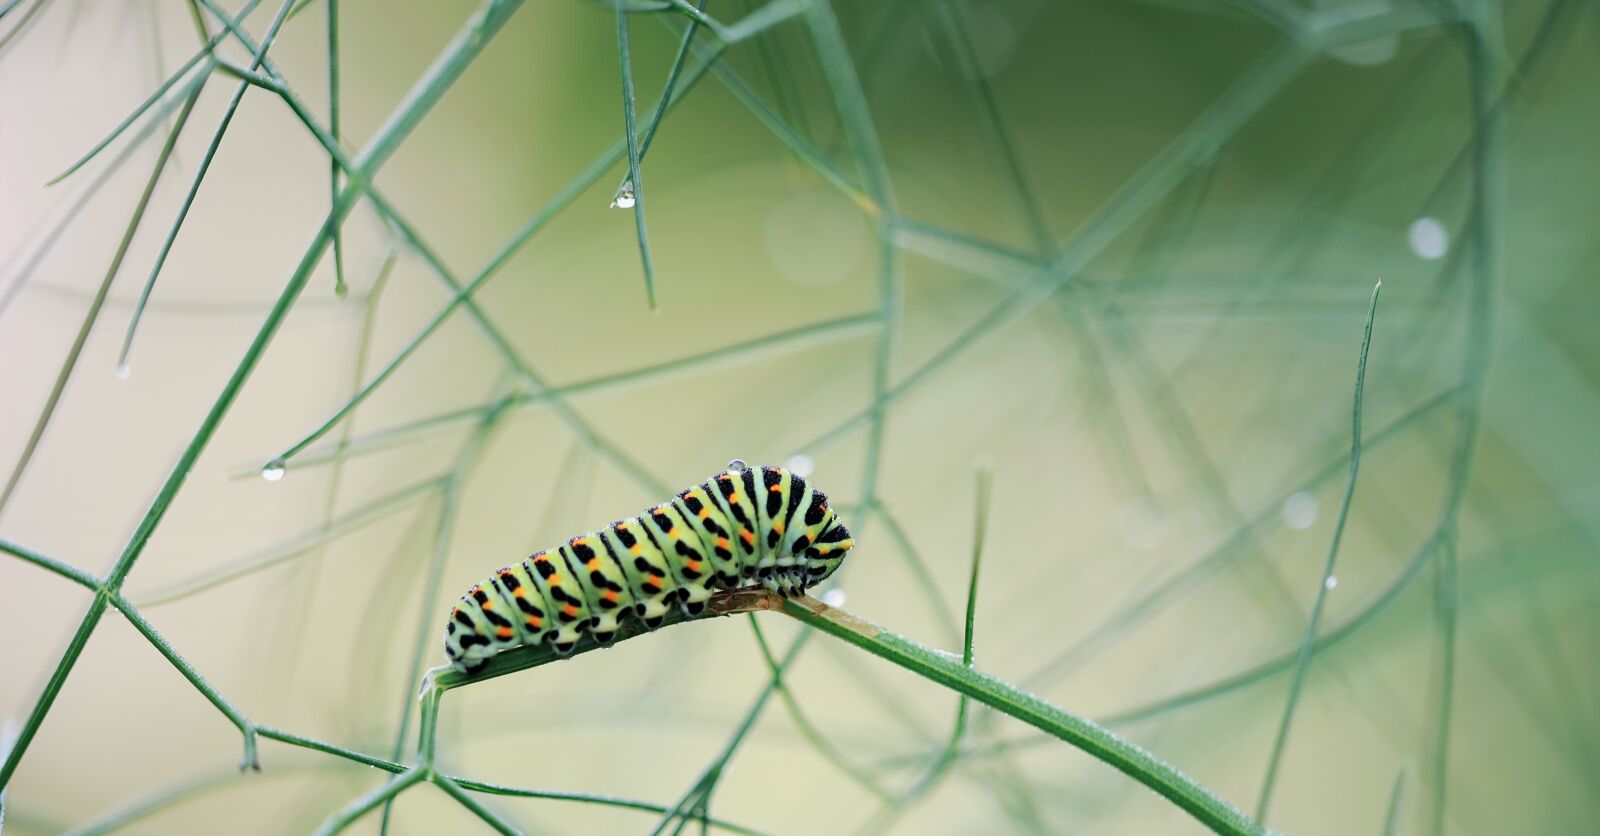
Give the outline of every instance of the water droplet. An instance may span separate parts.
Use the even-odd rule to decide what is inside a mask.
[[[619,208],[626,209],[633,208],[636,203],[636,197],[631,181],[626,181],[618,191],[610,205],[611,208]]]
[[[825,591],[821,597],[822,602],[831,607],[840,607],[846,602],[846,592],[841,588],[835,587]]]
[[[1413,252],[1419,257],[1426,260],[1436,260],[1443,257],[1449,249],[1449,233],[1443,223],[1435,217],[1427,216],[1418,219],[1411,224],[1408,233],[1408,243]]]
[[[738,459],[734,459],[729,462],[726,469],[732,473],[741,473],[746,470],[748,466],[745,461]]]
[[[1310,528],[1316,521],[1319,515],[1319,503],[1315,496],[1307,492],[1301,491],[1292,494],[1284,500],[1280,510],[1280,517],[1285,526],[1295,530],[1304,530]]]
[[[120,380],[127,380],[131,372],[132,371],[128,363],[124,362],[117,366],[114,373],[116,378]]]
[[[1336,588],[1339,582],[1336,575],[1329,575],[1325,580],[1323,585],[1326,590],[1332,590]]]
[[[262,467],[260,474],[263,479],[269,482],[275,482],[280,480],[284,477],[286,470],[286,463],[281,459],[275,459]]]
[[[803,454],[797,454],[790,457],[785,463],[785,468],[795,475],[803,478],[808,476],[814,471],[814,462],[810,457]]]

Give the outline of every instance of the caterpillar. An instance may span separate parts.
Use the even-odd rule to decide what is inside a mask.
[[[536,552],[519,563],[501,568],[468,590],[451,611],[445,627],[445,655],[454,669],[471,674],[501,650],[548,641],[555,652],[565,656],[585,632],[603,647],[614,640],[623,616],[635,617],[651,630],[660,626],[675,604],[689,617],[701,616],[713,592],[757,585],[784,595],[799,595],[834,572],[855,543],[822,492],[782,467],[748,467],[736,459],[723,471],[634,517],[616,521],[602,529],[569,538],[564,544]]]

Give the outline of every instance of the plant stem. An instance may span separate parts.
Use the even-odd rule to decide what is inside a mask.
[[[1175,803],[1213,831],[1224,834],[1259,834],[1263,830],[1241,811],[1181,771],[1146,750],[1087,719],[1053,705],[1006,682],[963,664],[960,658],[933,649],[808,597],[773,601],[773,607],[813,627],[863,649],[924,678],[957,691],[1065,741],[1126,774]]]
[[[1256,820],[1264,825],[1292,721],[1311,662],[1321,616],[1334,574],[1335,563],[1348,517],[1358,474],[1361,454],[1363,401],[1365,376],[1375,316],[1382,285],[1381,280],[1373,289],[1359,355],[1352,409],[1352,435],[1349,472],[1337,517],[1324,569],[1317,588],[1315,599],[1300,646],[1289,693],[1273,746],[1255,814]]]

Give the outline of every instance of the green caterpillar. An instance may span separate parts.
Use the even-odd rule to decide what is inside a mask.
[[[445,655],[456,670],[472,673],[500,650],[549,641],[556,653],[568,654],[585,631],[603,646],[615,638],[621,616],[632,615],[654,630],[675,604],[691,617],[700,616],[714,591],[758,585],[785,595],[798,595],[832,574],[855,543],[827,502],[827,497],[799,476],[779,467],[750,468],[735,460],[726,470],[635,517],[615,522],[601,530],[573,537],[561,546],[537,552],[470,588],[451,612],[445,630]]]

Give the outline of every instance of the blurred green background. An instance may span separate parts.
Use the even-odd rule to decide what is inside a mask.
[[[932,645],[959,650],[980,465],[995,474],[975,632],[978,666],[1129,735],[1247,811],[1255,810],[1334,530],[1347,470],[1356,360],[1372,285],[1383,280],[1366,378],[1362,467],[1266,823],[1291,833],[1593,833],[1600,829],[1600,443],[1600,294],[1595,293],[1600,8],[1585,2],[870,2],[710,2],[720,24],[767,20],[700,75],[694,54],[643,164],[641,206],[607,208],[627,169],[615,156],[566,203],[551,203],[624,135],[615,17],[609,4],[554,0],[521,8],[374,180],[415,240],[361,202],[344,225],[345,297],[326,256],[131,572],[124,593],[172,645],[250,720],[386,758],[415,706],[418,669],[439,663],[443,613],[466,585],[537,547],[625,515],[738,459],[805,467],[844,511],[860,544],[835,580],[849,610]],[[201,94],[37,446],[28,445],[176,114],[159,107],[71,179],[46,187],[194,54],[199,41],[187,3],[22,0],[0,17],[0,474],[27,463],[0,512],[0,537],[99,574],[110,569],[328,213],[328,154],[270,90],[247,90],[165,263],[121,374],[117,354],[140,292],[238,82],[217,69]],[[1199,826],[1160,797],[1062,743],[978,709],[949,774],[910,795],[949,736],[956,696],[825,637],[813,639],[784,679],[796,706],[837,752],[819,751],[784,701],[770,701],[726,769],[710,809],[721,819],[767,833],[1182,833]],[[122,826],[132,833],[302,832],[383,779],[379,771],[263,739],[260,774],[237,775],[238,732],[115,612],[97,628],[6,790],[6,833],[53,833],[158,800]],[[451,694],[441,719],[440,768],[483,781],[674,803],[725,745],[770,676],[746,623],[691,624]],[[340,2],[341,135],[361,150],[477,6]],[[0,717],[8,741],[30,713],[92,594],[7,556],[0,570]],[[413,342],[452,298],[417,242],[465,283],[550,206],[558,211],[358,405],[266,481],[260,468],[316,429]],[[287,20],[269,56],[324,125],[329,106],[326,9],[317,1]],[[559,800],[484,798],[530,833],[648,832],[657,814]],[[689,18],[649,6],[629,16],[640,125],[648,123]],[[483,825],[437,790],[421,787],[395,804],[391,833],[472,832]],[[660,312],[649,311],[634,220],[644,210]],[[766,637],[786,648],[798,625],[764,615]],[[266,2],[243,25],[260,39],[279,4]],[[228,38],[217,54],[246,67],[251,54]]]

